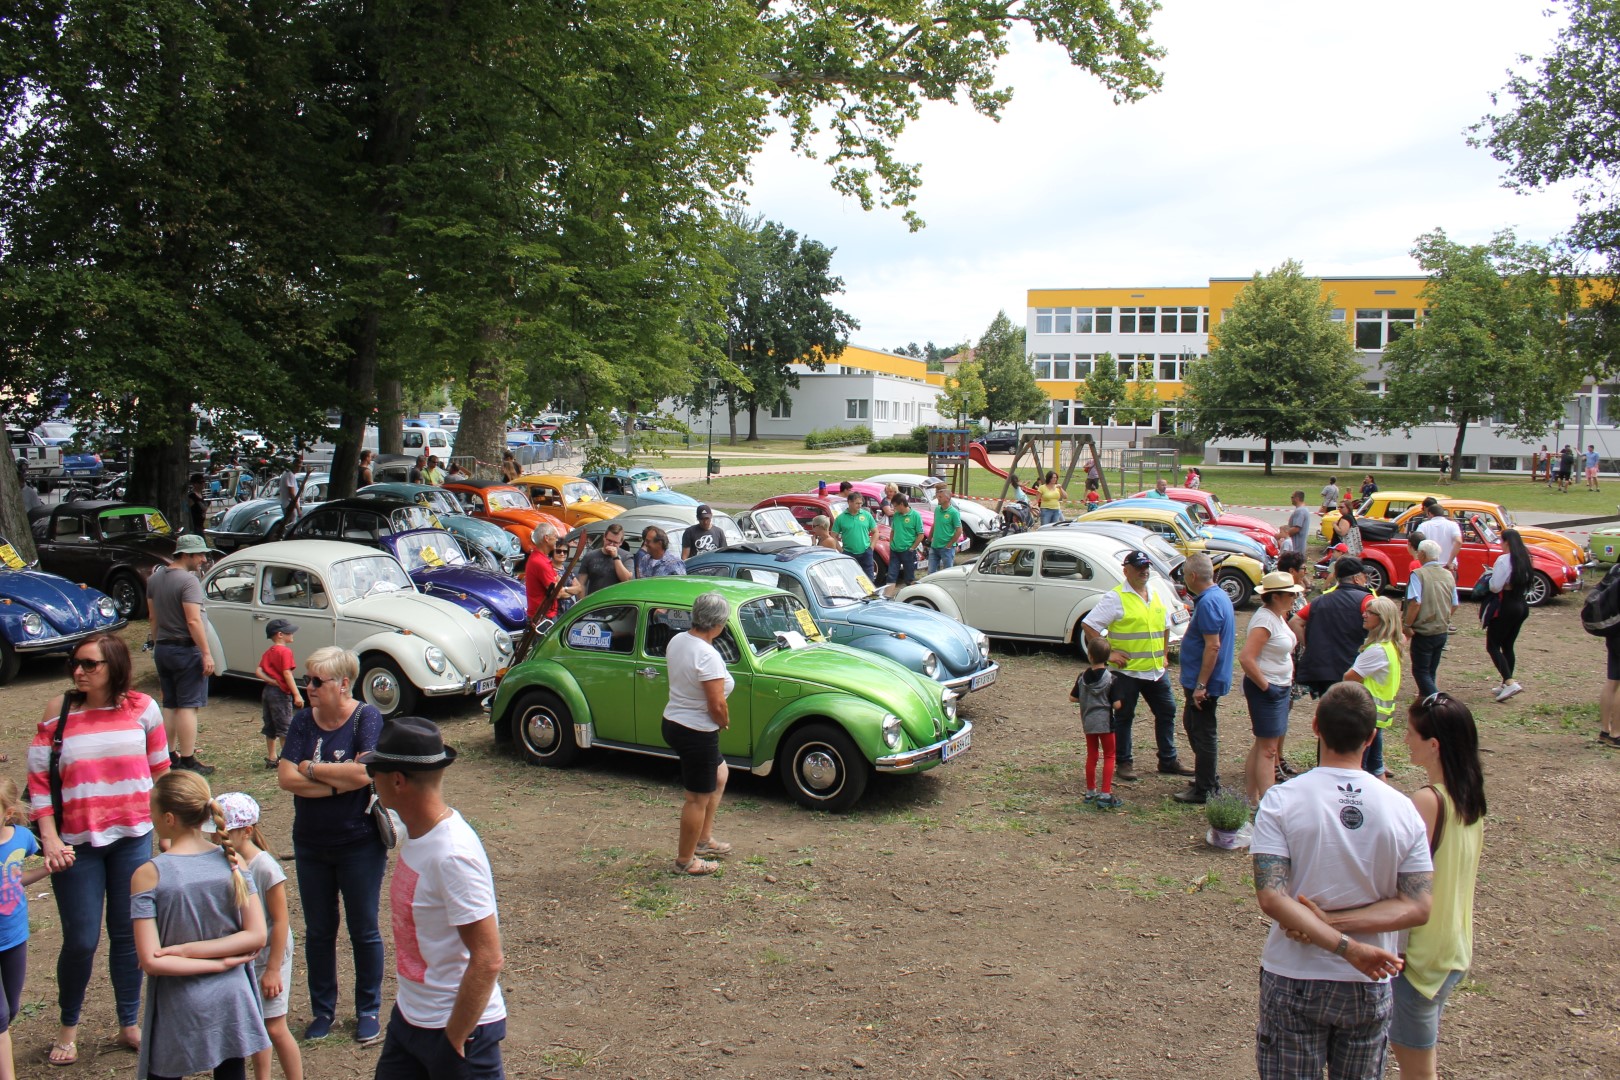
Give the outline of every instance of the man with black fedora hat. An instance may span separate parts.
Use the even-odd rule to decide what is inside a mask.
[[[493,877],[481,840],[459,813],[445,803],[442,787],[444,771],[457,757],[432,721],[405,715],[385,722],[375,748],[356,759],[367,768],[380,804],[395,813],[405,826],[390,887],[398,992],[375,1073],[378,1080],[436,1080],[449,1076],[486,1080],[504,1078],[500,1044],[505,1034],[506,1009],[497,978],[503,962]]]

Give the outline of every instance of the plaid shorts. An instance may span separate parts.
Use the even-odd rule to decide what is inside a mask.
[[[1256,1059],[1260,1080],[1296,1080],[1322,1077],[1325,1068],[1331,1080],[1381,1080],[1388,1056],[1388,1032],[1393,1010],[1392,985],[1379,983],[1294,979],[1261,970],[1259,1016],[1256,1032]]]

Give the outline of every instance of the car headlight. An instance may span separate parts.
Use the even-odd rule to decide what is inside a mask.
[[[939,665],[937,656],[934,652],[928,651],[922,660],[921,671],[928,677],[932,679],[937,673]]]
[[[977,647],[982,660],[988,660],[990,655],[990,643],[987,635],[980,631],[975,631]]]
[[[901,743],[902,728],[900,718],[891,714],[885,714],[882,721],[882,733],[885,744],[891,749],[898,749]]]
[[[429,669],[436,674],[443,674],[447,667],[447,661],[441,649],[437,646],[429,645],[424,649],[424,660]]]
[[[957,717],[958,705],[958,696],[952,689],[944,688],[942,696],[942,708],[948,718],[954,721]]]
[[[102,597],[96,602],[95,607],[96,612],[102,617],[108,619],[116,618],[117,613],[115,605],[109,597]]]
[[[512,636],[504,630],[498,630],[495,635],[495,644],[498,654],[504,657],[509,656],[514,652],[514,645]]]
[[[25,634],[31,637],[37,637],[45,633],[45,622],[38,614],[30,612],[24,616],[21,622]]]

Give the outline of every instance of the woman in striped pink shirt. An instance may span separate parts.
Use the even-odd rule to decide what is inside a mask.
[[[57,964],[61,1031],[49,1054],[52,1065],[68,1065],[77,1060],[76,1039],[82,1005],[100,941],[100,926],[104,916],[110,945],[109,964],[120,1028],[119,1044],[138,1049],[141,976],[135,951],[130,901],[132,876],[152,855],[149,797],[153,779],[169,769],[168,749],[160,710],[150,696],[131,690],[132,663],[126,644],[114,635],[99,635],[78,644],[68,665],[74,688],[47,705],[27,756],[31,817],[37,824],[62,923],[63,943]],[[50,763],[59,718],[64,724],[59,761],[60,797],[53,797]]]

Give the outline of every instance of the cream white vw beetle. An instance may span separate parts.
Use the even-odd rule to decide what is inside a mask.
[[[265,627],[271,619],[286,618],[299,628],[292,648],[300,666],[319,647],[335,645],[356,653],[362,670],[353,695],[377,707],[385,717],[414,711],[419,696],[487,696],[512,658],[514,641],[494,620],[418,591],[399,562],[390,554],[369,547],[335,541],[303,540],[257,545],[235,553],[214,564],[203,580],[211,650],[222,674],[253,679],[266,644]]]
[[[1105,594],[1123,582],[1122,560],[1133,547],[1112,537],[1051,529],[1016,534],[993,540],[977,560],[935,572],[898,592],[897,600],[939,610],[997,638],[1074,643],[1079,648],[1084,637],[1079,624]],[[1171,616],[1171,648],[1176,649],[1188,626],[1189,615],[1173,584],[1157,571],[1151,571],[1150,586]]]

